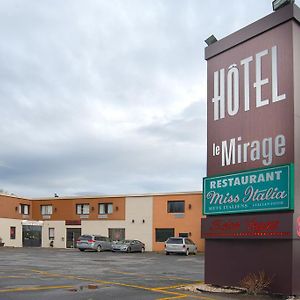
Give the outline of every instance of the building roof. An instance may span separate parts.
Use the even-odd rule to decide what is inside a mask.
[[[159,193],[153,193],[133,194],[129,194],[109,195],[103,195],[105,194],[99,195],[91,195],[83,196],[85,195],[71,196],[65,196],[59,197],[61,196],[55,197],[56,196],[50,197],[31,198],[30,200],[37,200],[35,201],[45,200],[49,201],[50,200],[57,200],[61,199],[64,200],[71,199],[69,200],[80,199],[85,199],[106,198],[111,198],[132,197],[147,197],[156,196],[181,195],[185,195],[202,194],[202,192],[200,191],[191,191],[187,192],[179,192]]]

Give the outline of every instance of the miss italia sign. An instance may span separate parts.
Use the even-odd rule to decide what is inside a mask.
[[[220,176],[204,178],[203,183],[204,188],[203,203],[203,214],[207,215],[230,214],[237,213],[262,212],[266,211],[293,210],[293,164],[260,169]]]

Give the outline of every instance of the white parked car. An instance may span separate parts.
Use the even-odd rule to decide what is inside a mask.
[[[171,253],[180,253],[184,254],[188,256],[191,253],[196,254],[197,252],[197,247],[194,242],[190,239],[185,237],[169,237],[165,243],[165,251],[166,255],[169,255]]]

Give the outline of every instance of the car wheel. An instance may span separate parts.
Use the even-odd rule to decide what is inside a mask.
[[[167,252],[166,251],[166,255],[169,255],[171,253]]]
[[[189,254],[189,249],[187,249],[185,253],[186,256],[190,255]]]
[[[86,249],[78,249],[82,252]]]
[[[96,252],[101,252],[102,250],[101,246],[99,245],[98,245],[96,250],[98,251]]]
[[[143,246],[141,249],[141,253],[144,253],[145,252],[145,248]]]
[[[131,248],[129,246],[127,249],[127,253],[130,253],[131,252]]]

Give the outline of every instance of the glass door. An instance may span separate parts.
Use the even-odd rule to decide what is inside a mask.
[[[76,242],[80,236],[81,234],[81,228],[67,228],[66,234],[67,238],[66,245],[67,248],[76,248]]]

